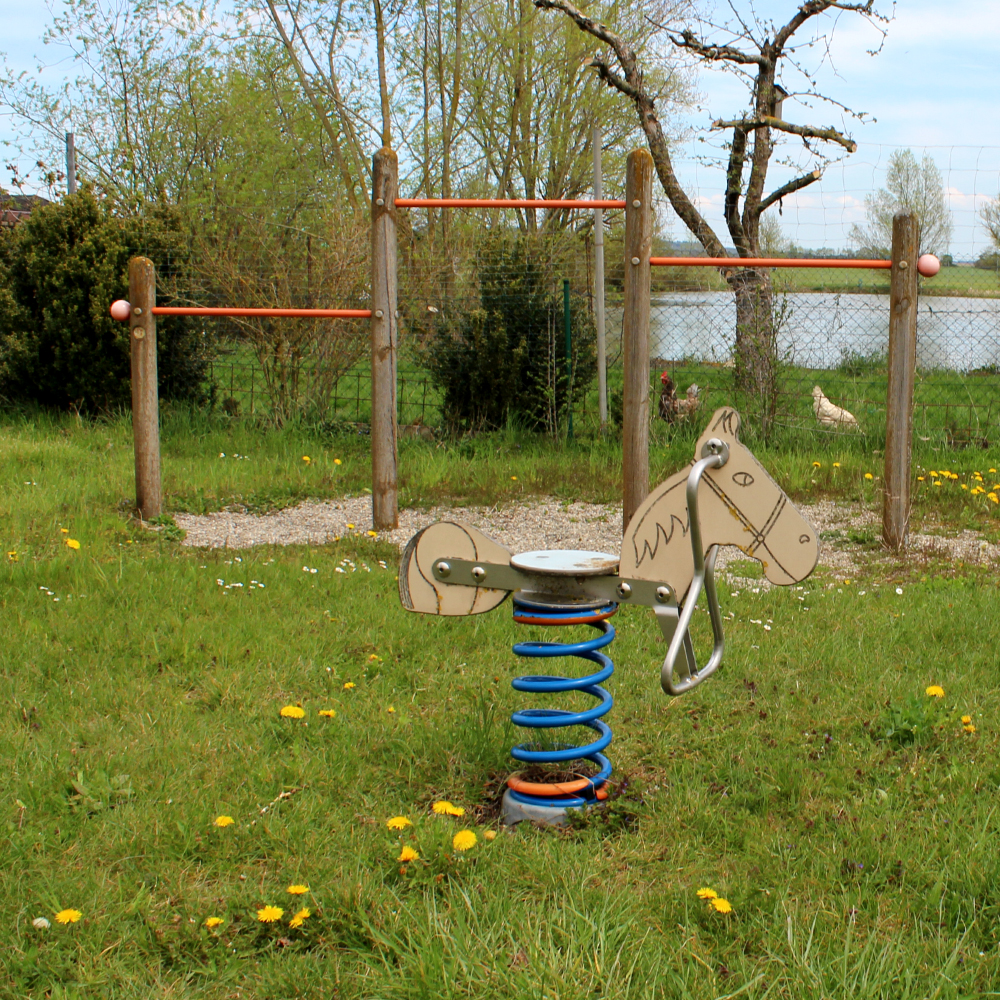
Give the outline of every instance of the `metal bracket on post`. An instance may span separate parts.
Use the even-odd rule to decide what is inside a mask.
[[[707,469],[724,467],[729,457],[729,447],[723,440],[712,438],[704,444],[701,459],[695,463],[688,477],[686,488],[686,499],[689,516],[689,528],[694,564],[694,575],[682,608],[676,605],[655,607],[654,611],[669,647],[661,671],[661,686],[666,693],[677,696],[693,688],[715,672],[721,663],[724,647],[722,620],[714,579],[714,570],[718,546],[713,544],[705,560],[698,506],[698,490],[702,476]],[[712,654],[704,667],[698,668],[689,629],[697,601],[704,588],[712,625],[714,644]],[[682,648],[684,652],[684,662],[675,680],[675,669]]]

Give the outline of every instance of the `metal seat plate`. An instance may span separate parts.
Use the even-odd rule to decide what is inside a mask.
[[[546,551],[535,551],[517,554],[511,557],[510,566],[527,573],[555,576],[582,577],[614,575],[617,571],[620,560],[618,555],[584,550],[550,550]]]

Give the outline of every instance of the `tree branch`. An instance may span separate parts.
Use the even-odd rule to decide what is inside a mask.
[[[701,41],[689,30],[685,29],[678,38],[668,33],[668,37],[674,45],[692,52],[706,61],[727,61],[745,65],[749,64],[764,65],[766,60],[762,54],[747,54],[729,45],[711,45]]]
[[[618,61],[621,72],[614,72],[603,60],[595,59],[593,63],[606,84],[618,90],[634,102],[660,182],[674,210],[710,256],[727,256],[726,251],[721,241],[684,191],[674,172],[667,141],[655,110],[655,101],[645,88],[635,51],[618,35],[602,24],[585,15],[568,0],[533,0],[535,8],[546,10],[559,10],[571,19],[582,30],[610,47]]]
[[[813,183],[821,178],[823,172],[817,169],[790,181],[778,188],[762,200],[757,210],[758,217],[770,206],[784,197],[793,193]]]
[[[812,126],[797,125],[769,116],[763,115],[756,118],[748,118],[729,121],[717,120],[712,123],[712,128],[718,130],[729,128],[751,130],[763,128],[774,128],[778,130],[808,138],[816,138],[840,144],[853,154],[857,149],[857,144],[834,128],[820,128]]]
[[[739,216],[739,200],[742,190],[743,172],[747,141],[747,130],[737,127],[733,137],[727,171],[724,213],[728,228],[738,252],[743,256],[749,255],[746,245],[746,235]]]

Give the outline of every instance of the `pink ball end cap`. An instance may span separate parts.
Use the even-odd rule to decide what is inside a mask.
[[[110,307],[110,316],[117,321],[124,322],[130,318],[131,310],[130,303],[126,300],[116,300]]]
[[[929,254],[924,254],[919,257],[917,265],[918,271],[922,276],[929,277],[936,275],[940,269],[940,261],[935,255]]]

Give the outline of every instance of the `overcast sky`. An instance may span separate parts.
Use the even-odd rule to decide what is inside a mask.
[[[792,122],[835,126],[851,134],[859,145],[858,152],[827,169],[821,181],[785,201],[781,221],[784,232],[804,246],[844,247],[850,224],[863,218],[864,195],[883,182],[886,160],[896,148],[907,147],[932,156],[945,177],[955,230],[951,248],[957,259],[976,256],[988,243],[975,214],[980,204],[1000,191],[1000,0],[902,0],[894,10],[887,2],[882,9],[895,15],[879,55],[872,57],[865,51],[881,44],[881,37],[859,17],[846,13],[822,19],[822,33],[829,42],[801,52],[803,63],[817,74],[817,89],[857,111],[867,112],[873,120],[863,123],[847,117],[832,105],[805,106],[800,102],[787,101],[783,116]],[[47,66],[42,75],[56,84],[72,67],[40,43],[50,14],[39,0],[0,0],[1,45],[10,69],[35,71],[40,61]],[[700,71],[697,82],[702,104],[686,119],[697,134],[714,118],[735,116],[746,108],[746,90],[735,77],[722,72]],[[680,174],[698,192],[702,208],[721,231],[721,173],[701,162],[713,149],[692,138],[677,161]],[[787,21],[797,5],[789,0],[732,0],[733,7],[747,18],[754,9],[759,20]],[[786,71],[781,81],[790,92],[804,88],[803,79]],[[716,21],[732,17],[728,2],[713,0]],[[777,166],[772,173],[773,186],[793,175]],[[0,117],[0,140],[12,137],[8,119]],[[676,219],[671,233],[678,239],[686,234]],[[814,33],[803,30],[799,41],[808,41]]]

